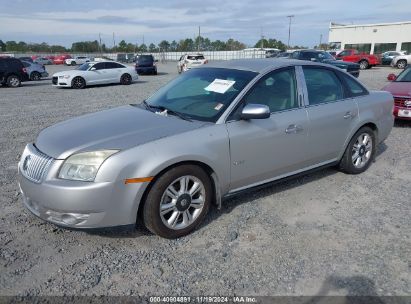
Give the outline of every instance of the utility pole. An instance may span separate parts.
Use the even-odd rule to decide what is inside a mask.
[[[99,33],[99,43],[100,55],[102,55],[102,51],[101,38],[101,33]]]
[[[117,47],[116,46],[115,39],[115,34],[113,31],[113,48]]]
[[[200,52],[200,46],[201,34],[201,30],[199,25],[198,32],[198,44],[197,48],[198,50],[196,51]]]
[[[319,48],[321,48],[322,40],[322,34],[320,34],[320,37]]]
[[[265,38],[263,34],[263,27],[261,27],[261,41],[260,48],[263,49],[264,47],[264,38]]]
[[[287,18],[289,18],[289,24],[288,39],[288,44],[287,42],[288,48],[290,48],[290,43],[291,27],[291,22],[292,18],[296,17],[293,15],[288,15]]]

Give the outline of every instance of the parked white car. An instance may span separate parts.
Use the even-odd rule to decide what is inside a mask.
[[[181,73],[186,71],[192,68],[208,63],[208,62],[207,58],[206,60],[203,54],[196,53],[198,54],[186,54],[180,57],[179,62],[178,60],[177,67],[178,73]]]
[[[87,86],[104,84],[119,83],[124,85],[128,85],[138,79],[138,75],[134,68],[135,67],[129,67],[117,62],[111,61],[105,61],[103,62],[91,62],[85,63],[77,68],[77,69],[59,72],[54,74],[52,78],[52,85],[58,87],[71,87],[77,89],[81,89]]]
[[[75,56],[77,57],[65,59],[65,64],[68,65],[79,65],[83,64],[87,62],[91,62],[92,61],[89,57],[83,56]]]
[[[395,67],[402,69],[406,68],[408,64],[411,64],[411,54],[407,55],[401,55],[394,58],[393,59],[390,66]]]

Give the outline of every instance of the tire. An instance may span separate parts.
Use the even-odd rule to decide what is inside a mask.
[[[19,77],[15,75],[10,75],[9,77],[8,75],[6,82],[8,87],[12,87],[15,88],[20,86],[21,85],[21,81]]]
[[[363,127],[357,131],[352,138],[349,143],[340,162],[339,167],[340,170],[348,174],[359,174],[367,170],[371,164],[374,159],[375,155],[376,146],[375,137],[375,133],[371,128],[367,127]]]
[[[362,60],[358,63],[360,64],[360,69],[363,70],[367,69],[369,68],[369,64],[367,60]]]
[[[144,202],[143,211],[143,218],[145,226],[153,233],[165,238],[172,239],[180,237],[188,234],[195,230],[203,220],[208,212],[211,202],[213,196],[210,178],[206,172],[198,166],[190,165],[183,165],[173,168],[161,175],[154,183],[148,193]],[[193,195],[189,195],[189,190],[195,191]],[[163,205],[163,213],[160,215],[160,209]],[[164,206],[169,205],[169,207]]]
[[[76,77],[72,80],[72,88],[77,89],[84,89],[86,87],[86,83],[84,79],[81,77],[78,76]]]
[[[407,65],[407,61],[405,60],[399,60],[396,65],[397,67],[397,68],[401,69],[405,69]]]
[[[71,63],[71,66],[75,66],[76,64],[75,60],[74,62],[73,60]]]
[[[38,72],[35,71],[31,73],[30,78],[32,81],[37,81],[41,79],[41,74]]]
[[[153,73],[155,75],[159,74],[158,73],[156,69]]]
[[[132,83],[132,79],[131,75],[126,73],[127,74],[123,74],[120,79],[120,83],[123,85],[130,85]]]

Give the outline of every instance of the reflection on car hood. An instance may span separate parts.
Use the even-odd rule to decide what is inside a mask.
[[[195,121],[191,122],[183,120],[174,116],[165,117],[140,108],[128,105],[82,116],[59,123],[44,129],[39,135],[35,143],[38,149],[44,153],[56,159],[64,159],[74,153],[82,151],[92,151],[104,149],[118,149],[122,150],[130,148],[165,137],[170,136],[192,130],[209,124]]]
[[[85,73],[86,72],[88,71],[77,70],[79,69],[72,69],[74,70],[69,70],[58,72],[54,74],[53,73],[53,77],[55,77],[67,75],[72,76],[81,75]]]
[[[338,60],[326,59],[328,60],[323,60],[323,63],[326,63],[334,65],[340,67],[349,67],[347,66],[354,67],[358,67],[359,69],[359,64],[355,63],[342,61]]]

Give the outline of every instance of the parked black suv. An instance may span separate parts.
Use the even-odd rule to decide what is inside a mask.
[[[137,59],[136,60],[135,69],[138,74],[152,74],[157,75],[157,69],[156,62],[153,55],[139,55]]]
[[[360,65],[356,63],[346,62],[341,61],[336,59],[330,54],[328,52],[316,50],[299,50],[293,52],[289,58],[292,59],[306,60],[308,61],[319,62],[329,64],[340,68],[344,70],[353,76],[358,78],[360,71]]]
[[[7,58],[0,58],[0,81],[1,85],[6,85],[10,87],[17,87],[21,85],[21,82],[30,80],[23,63],[18,59],[9,57]]]

